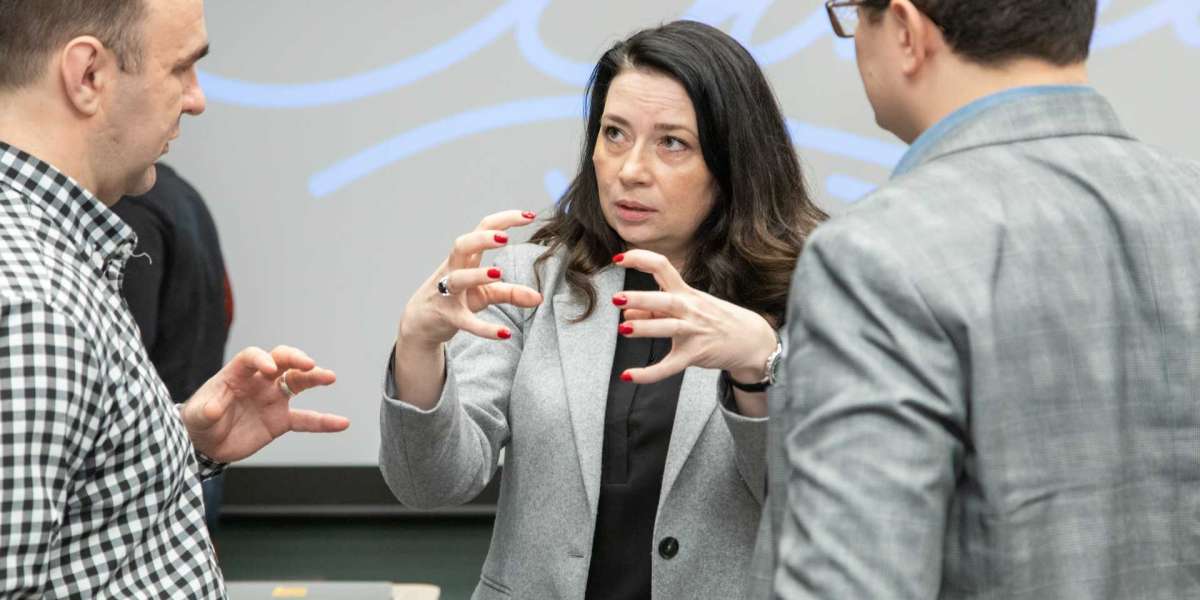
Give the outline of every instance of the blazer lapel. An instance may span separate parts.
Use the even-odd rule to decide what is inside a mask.
[[[563,377],[566,384],[566,395],[585,493],[593,516],[597,512],[607,394],[616,344],[620,311],[609,305],[608,298],[622,289],[625,269],[618,267],[608,267],[591,278],[597,292],[597,304],[591,316],[582,322],[571,322],[584,311],[584,304],[569,292],[567,285],[553,299]]]
[[[692,368],[686,369],[681,385],[673,428],[665,465],[658,509],[660,511],[682,468],[717,406],[717,395],[719,370]]]

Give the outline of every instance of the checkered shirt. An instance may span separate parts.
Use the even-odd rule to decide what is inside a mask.
[[[136,243],[135,233],[88,191],[50,165],[0,142],[0,598],[195,599],[224,598],[224,587],[204,523],[200,479],[222,468],[194,451],[176,408],[146,354],[135,323],[119,293],[124,266]]]

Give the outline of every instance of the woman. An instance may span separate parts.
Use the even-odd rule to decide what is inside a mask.
[[[585,144],[578,173],[553,215],[528,244],[507,247],[507,229],[535,222],[532,212],[498,212],[457,240],[449,257],[410,299],[401,320],[382,411],[381,468],[392,491],[408,506],[431,507],[467,502],[485,486],[496,470],[500,449],[507,450],[494,535],[474,598],[733,598],[741,592],[765,492],[766,387],[780,347],[774,330],[782,324],[790,275],[805,236],[825,215],[809,201],[779,107],[761,71],[746,50],[721,31],[695,22],[678,22],[634,34],[605,53],[592,75]],[[499,248],[493,267],[480,267],[481,253]]]

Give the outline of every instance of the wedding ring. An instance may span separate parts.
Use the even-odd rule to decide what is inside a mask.
[[[290,369],[284,371],[277,381],[280,389],[288,399],[294,398],[297,394],[289,386],[286,378]]]
[[[449,277],[448,275],[438,280],[436,285],[438,292],[441,296],[448,297],[452,295],[452,293],[449,287]]]

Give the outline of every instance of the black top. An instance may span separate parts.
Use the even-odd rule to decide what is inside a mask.
[[[111,208],[136,231],[138,239],[135,254],[126,263],[122,294],[141,331],[141,337],[151,360],[175,402],[183,402],[223,366],[226,339],[232,318],[232,302],[215,224],[198,192],[166,165],[158,164],[156,185],[146,195],[124,198]]]
[[[607,400],[598,511],[586,595],[587,599],[650,599],[653,533],[664,468],[683,374],[678,374],[655,384],[639,385],[621,381],[620,374],[627,369],[642,367],[658,362],[671,350],[670,338],[630,338],[618,336]],[[625,280],[625,290],[659,290],[652,276],[630,269]]]

